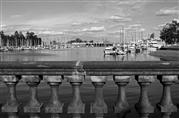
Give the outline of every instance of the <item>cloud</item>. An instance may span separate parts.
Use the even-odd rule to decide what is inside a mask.
[[[72,24],[71,25],[76,27],[77,26],[81,27],[86,26],[93,25],[99,23],[99,21],[93,20],[91,21],[86,21],[76,22],[72,22]]]
[[[158,25],[158,28],[161,28],[165,26],[167,24],[162,24]]]
[[[104,26],[100,26],[102,27],[95,27],[85,28],[81,30],[84,32],[97,32],[104,31],[105,30]]]
[[[33,27],[30,25],[26,25],[22,24],[20,25],[5,25],[3,26],[4,30],[9,31],[16,31],[17,30],[18,31],[22,31],[29,30]]]
[[[64,32],[60,32],[52,31],[39,31],[38,34],[47,34],[56,35],[59,34],[57,35],[64,34]]]
[[[143,25],[139,24],[133,24],[128,26],[131,28],[135,28],[140,27]]]
[[[6,26],[5,24],[1,24],[0,27],[0,31],[4,29]]]
[[[123,17],[116,15],[111,16],[109,19],[115,21],[124,22],[128,22],[132,20],[131,18]]]
[[[152,28],[156,31],[160,31],[161,29],[161,27],[154,27]]]
[[[139,32],[144,32],[146,30],[143,28],[138,29]]]
[[[24,33],[28,31],[32,31],[38,34],[55,34],[53,35],[58,34],[62,34],[62,32],[58,32],[54,31],[51,29],[44,27],[37,27],[37,26],[22,24],[18,24],[20,25],[4,25],[3,28],[4,31],[9,34],[12,34],[16,31],[22,31]]]
[[[129,27],[124,28],[125,30],[132,31],[143,32],[147,30],[141,26],[143,25],[139,24],[133,24],[131,25],[127,26]]]
[[[179,15],[179,8],[177,7],[172,7],[174,8],[162,9],[161,9],[158,11],[156,13],[157,16],[166,16],[175,15]]]
[[[78,22],[74,22],[73,21],[72,26],[77,26],[83,24]]]
[[[40,19],[36,19],[28,21],[27,24],[38,26],[44,26],[44,25],[48,26],[52,26],[57,24],[60,20],[57,16],[56,18],[52,17],[54,18],[48,18]]]
[[[26,24],[37,26],[45,27],[43,26],[50,27],[55,27],[53,26],[68,24],[68,25],[72,23],[73,19],[72,17],[70,20],[69,16],[64,16],[64,17],[57,15],[56,16],[54,15],[50,16],[45,16],[41,18],[34,18],[27,21]]]
[[[134,5],[141,0],[134,1],[136,0],[130,1],[131,0],[126,1],[128,0],[124,1],[120,1],[119,0],[118,5],[122,6],[125,5]]]
[[[126,6],[131,8],[132,10],[136,9],[140,9],[143,5],[144,6],[146,2],[145,1],[147,0],[127,0],[123,1],[120,1],[118,2],[118,6],[122,7],[126,7]]]
[[[118,30],[116,31],[112,31],[108,32],[108,34],[113,35],[118,35],[118,36],[123,33],[125,32],[122,30]]]
[[[23,16],[19,14],[15,14],[10,16],[12,18],[19,18]]]
[[[2,28],[5,27],[7,26],[5,24],[2,24],[0,25]]]

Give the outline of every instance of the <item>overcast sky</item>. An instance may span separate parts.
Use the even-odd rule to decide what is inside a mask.
[[[117,36],[122,26],[128,31],[134,29],[138,31],[144,31],[146,34],[154,32],[158,33],[164,23],[165,24],[175,18],[179,20],[179,0],[1,0],[1,28],[8,31],[17,29],[18,30],[33,30],[39,33],[43,33],[60,34],[68,33],[70,35],[74,34],[79,35],[86,34],[90,35],[107,36],[112,35]]]

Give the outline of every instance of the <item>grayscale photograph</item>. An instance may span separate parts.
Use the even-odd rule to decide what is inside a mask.
[[[179,16],[179,0],[0,0],[0,118],[179,118]]]

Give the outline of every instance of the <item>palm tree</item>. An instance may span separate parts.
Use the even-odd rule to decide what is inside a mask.
[[[22,32],[19,32],[20,44],[20,46],[24,46],[25,37]]]
[[[35,33],[34,32],[30,32],[30,46],[33,46],[34,39],[34,35]]]
[[[41,45],[42,44],[42,40],[43,39],[39,38],[38,39],[37,45]]]
[[[27,47],[31,46],[30,47],[34,46],[41,45],[42,41],[43,40],[36,35],[35,34],[34,32],[27,32],[26,34],[26,38],[20,30],[20,32],[16,31],[15,31],[13,35],[5,35],[3,31],[1,31],[0,34],[0,47],[3,46],[7,46],[7,47],[11,46],[16,47],[27,46],[25,47],[29,46]]]
[[[10,37],[11,36],[7,35],[6,40],[6,46],[9,47],[10,43]]]
[[[36,33],[32,32],[27,32],[26,34],[27,42],[27,46],[33,46],[34,34]]]
[[[1,31],[0,34],[0,46],[3,46],[4,45],[4,41],[5,35],[3,31]]]
[[[18,47],[19,39],[19,35],[18,31],[15,31],[14,35],[15,43],[15,47]]]
[[[30,33],[28,31],[26,34],[26,47],[29,47],[30,45]]]
[[[14,46],[14,36],[12,34],[9,38],[9,45],[10,47]]]

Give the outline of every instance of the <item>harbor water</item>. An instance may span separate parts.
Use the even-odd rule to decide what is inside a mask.
[[[4,52],[0,52],[0,59],[1,63],[3,61],[74,61],[78,60],[83,61],[160,61],[160,59],[149,55],[149,52],[145,51],[136,54],[132,53],[131,53],[124,55],[104,55],[103,50],[104,52],[105,47],[99,47],[91,48],[93,47],[89,47],[87,48],[70,48],[55,50],[28,50],[20,51]]]

